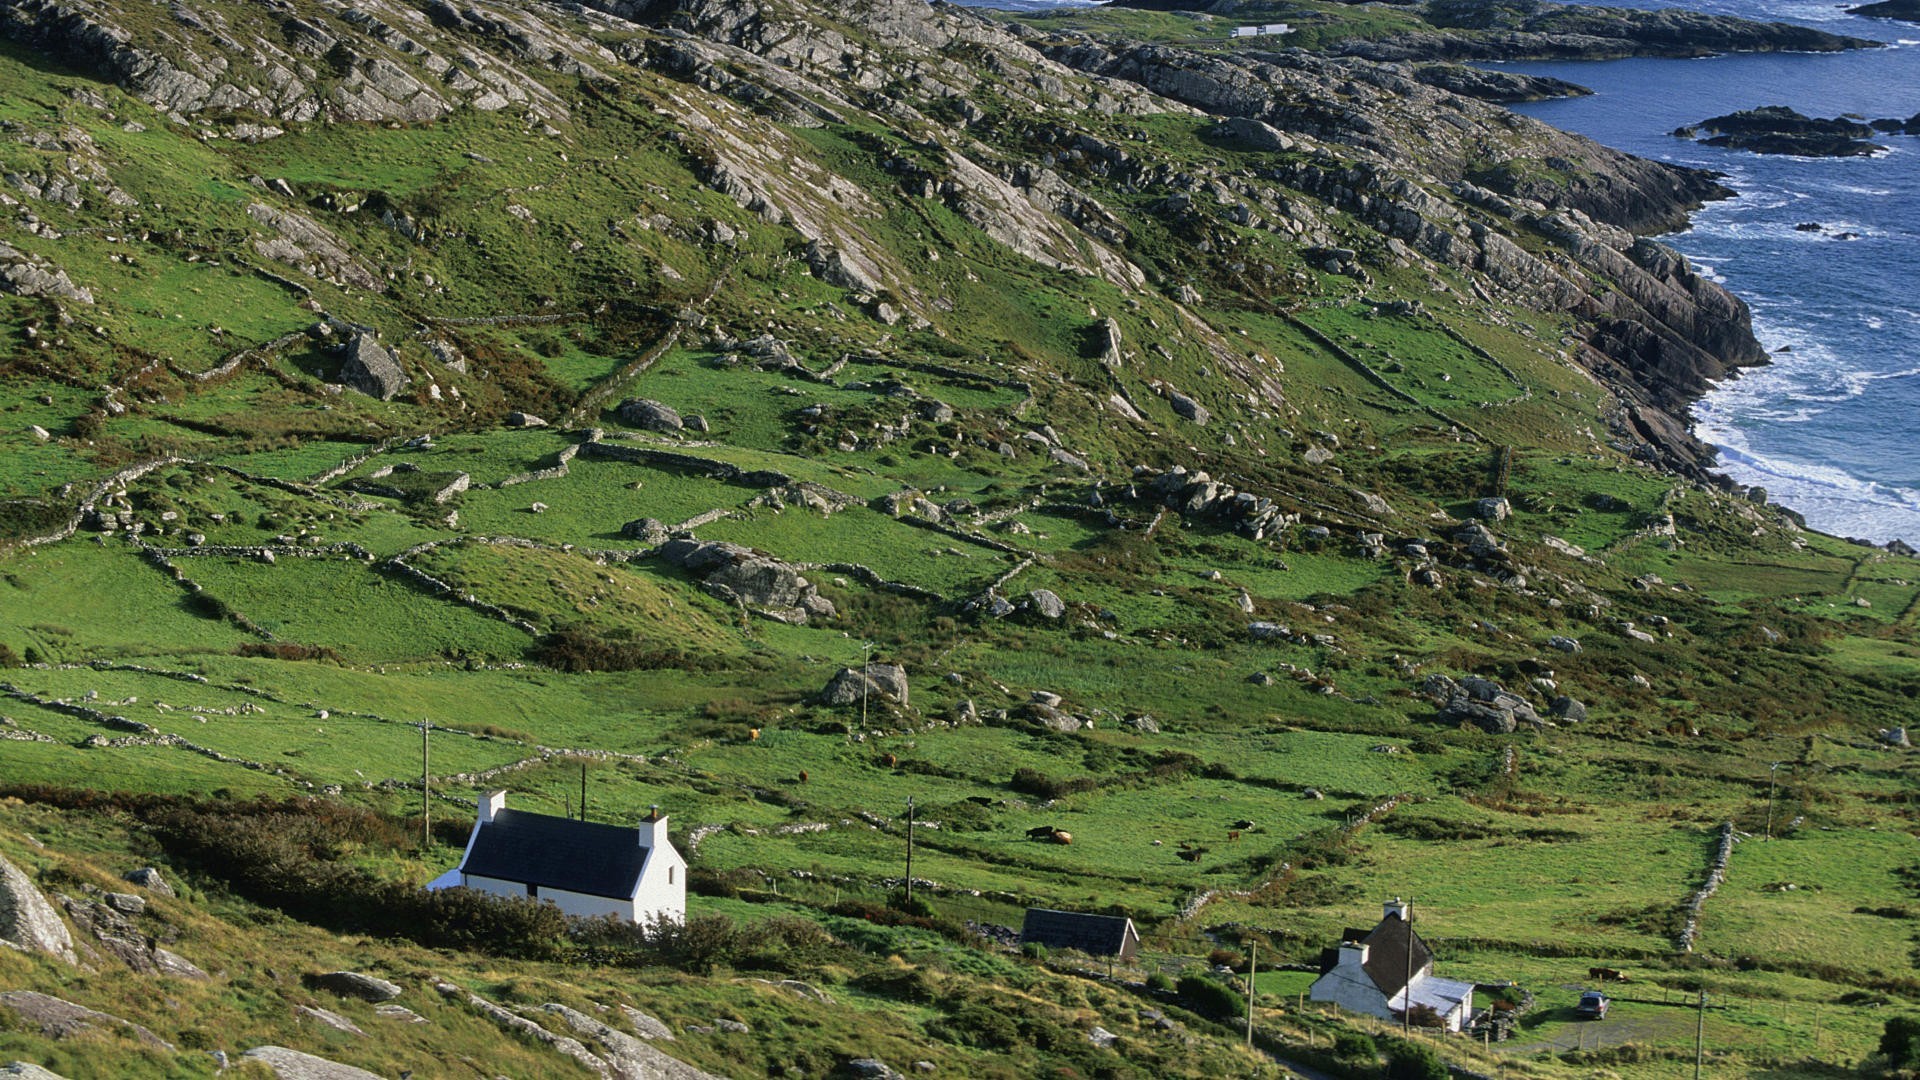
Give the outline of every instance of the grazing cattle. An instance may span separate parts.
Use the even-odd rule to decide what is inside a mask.
[[[798,781],[804,783],[808,781],[809,775],[805,769],[798,772]]]
[[[1177,852],[1178,856],[1185,861],[1192,862],[1197,862],[1203,853],[1202,849],[1197,849],[1187,848]]]
[[[899,763],[895,754],[888,753],[883,755],[880,760],[882,765],[888,768],[894,767]]]
[[[1232,823],[1231,828],[1235,830],[1250,830],[1255,827],[1255,823],[1249,819],[1243,819]]]
[[[1051,839],[1054,834],[1059,831],[1055,826],[1047,825],[1030,828],[1026,834],[1030,840],[1044,840]]]
[[[1625,983],[1630,981],[1629,977],[1624,973],[1618,970],[1604,967],[1593,967],[1589,969],[1589,977],[1598,982],[1616,982]]]
[[[758,740],[761,736],[761,729],[756,727],[750,729],[750,740]]]
[[[1228,840],[1231,842],[1238,841],[1241,836],[1241,832],[1238,830],[1233,830],[1228,833]]]
[[[1070,845],[1073,841],[1072,835],[1069,832],[1057,830],[1052,833],[1051,839],[1053,843],[1064,845]]]

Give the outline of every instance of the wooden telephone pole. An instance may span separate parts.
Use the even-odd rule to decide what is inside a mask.
[[[914,798],[909,795],[906,806],[907,811],[906,836],[905,906],[908,912],[912,913],[913,885],[912,859],[913,855]]]
[[[422,845],[423,850],[430,846],[430,789],[429,746],[430,722],[424,720],[419,724],[422,735],[422,782],[423,804]]]
[[[1253,1021],[1256,990],[1257,952],[1257,942],[1249,942],[1248,962],[1249,966],[1247,990],[1247,1006],[1245,1036],[1247,1046],[1253,1046]]]

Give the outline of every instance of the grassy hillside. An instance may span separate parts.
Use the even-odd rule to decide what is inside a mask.
[[[0,951],[0,988],[39,989],[138,1021],[181,1050],[48,1038],[0,1012],[0,1053],[79,1075],[210,1075],[210,1051],[277,1042],[380,1072],[570,1074],[575,1064],[431,991],[437,978],[509,1004],[634,1005],[680,1028],[737,1018],[750,1032],[688,1033],[669,1052],[727,1075],[825,1075],[864,1055],[953,1075],[1254,1075],[1281,1058],[1367,1076],[1376,1058],[1327,1056],[1334,1036],[1367,1027],[1300,1003],[1301,970],[1259,982],[1260,1055],[1150,982],[1244,956],[1302,968],[1394,894],[1413,897],[1443,976],[1520,984],[1538,999],[1508,1045],[1440,1044],[1447,1059],[1508,1076],[1687,1075],[1697,991],[1711,994],[1706,1042],[1725,1075],[1839,1075],[1874,1052],[1886,1018],[1916,1005],[1911,756],[1881,736],[1910,722],[1920,683],[1920,572],[1910,558],[1806,531],[1786,513],[1682,468],[1650,426],[1644,375],[1595,352],[1600,315],[1649,307],[1629,245],[1578,212],[1464,187],[1420,154],[1392,163],[1379,110],[1411,89],[1351,60],[1346,130],[1296,101],[1262,112],[1290,141],[1254,149],[1199,110],[1073,59],[1067,30],[1178,42],[1181,15],[1082,12],[1028,28],[887,4],[734,17],[697,3],[645,24],[530,5],[519,40],[399,4],[377,6],[420,50],[304,1],[287,7],[346,44],[305,58],[318,115],[184,105],[23,34],[0,50],[0,243],[71,285],[0,292],[0,785],[0,852],[58,893],[156,862],[186,890],[159,913],[212,982],[133,980]],[[326,858],[376,881],[420,884],[457,862],[477,792],[505,785],[520,808],[576,812],[583,775],[596,821],[664,807],[695,870],[694,914],[807,923],[788,946],[607,959],[577,941],[522,960],[286,910],[139,811],[77,800],[76,789],[195,800],[196,813],[296,798],[384,824]],[[466,48],[527,98],[503,107],[470,95],[432,116],[347,116],[341,96],[376,57],[404,72]],[[1130,914],[1147,940],[1142,962],[1122,969],[994,949],[966,924],[1018,927],[1026,905]],[[671,533],[748,547],[802,575],[835,614],[773,618],[659,553]],[[385,971],[430,1022],[361,1040],[294,1018],[304,970]],[[818,704],[835,672],[868,659],[906,667],[909,703]],[[1490,161],[1544,166],[1541,135],[1448,95]],[[1494,680],[1526,709],[1507,734],[1472,724],[1431,677]],[[346,386],[340,343],[358,334],[390,351],[408,382],[386,401]],[[1571,1016],[1592,965],[1632,975],[1603,1026]],[[1741,839],[1687,949],[1677,943],[1727,822]],[[918,921],[885,914],[900,885],[908,798],[915,802]],[[289,40],[249,5],[204,2],[242,37]],[[420,723],[430,724],[434,834],[420,844]],[[630,399],[669,407],[687,426],[648,431]],[[188,27],[159,49],[223,49]],[[810,980],[833,1005],[754,980]],[[1070,846],[1028,840],[1038,825],[1071,832]],[[1388,224],[1402,205],[1439,234]]]

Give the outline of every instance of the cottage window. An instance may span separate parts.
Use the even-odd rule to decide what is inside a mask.
[[[674,868],[669,865],[667,872],[667,882],[670,886],[674,881]]]
[[[539,895],[538,890],[538,885],[529,883],[526,887],[526,895],[529,897],[536,897]]]

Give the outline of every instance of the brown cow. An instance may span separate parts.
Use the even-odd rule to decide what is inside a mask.
[[[1051,838],[1054,843],[1064,845],[1070,845],[1073,841],[1071,833],[1061,830],[1057,830],[1052,833]]]
[[[1625,983],[1631,981],[1626,974],[1618,970],[1605,967],[1593,967],[1588,970],[1590,978],[1598,982],[1616,982]]]

